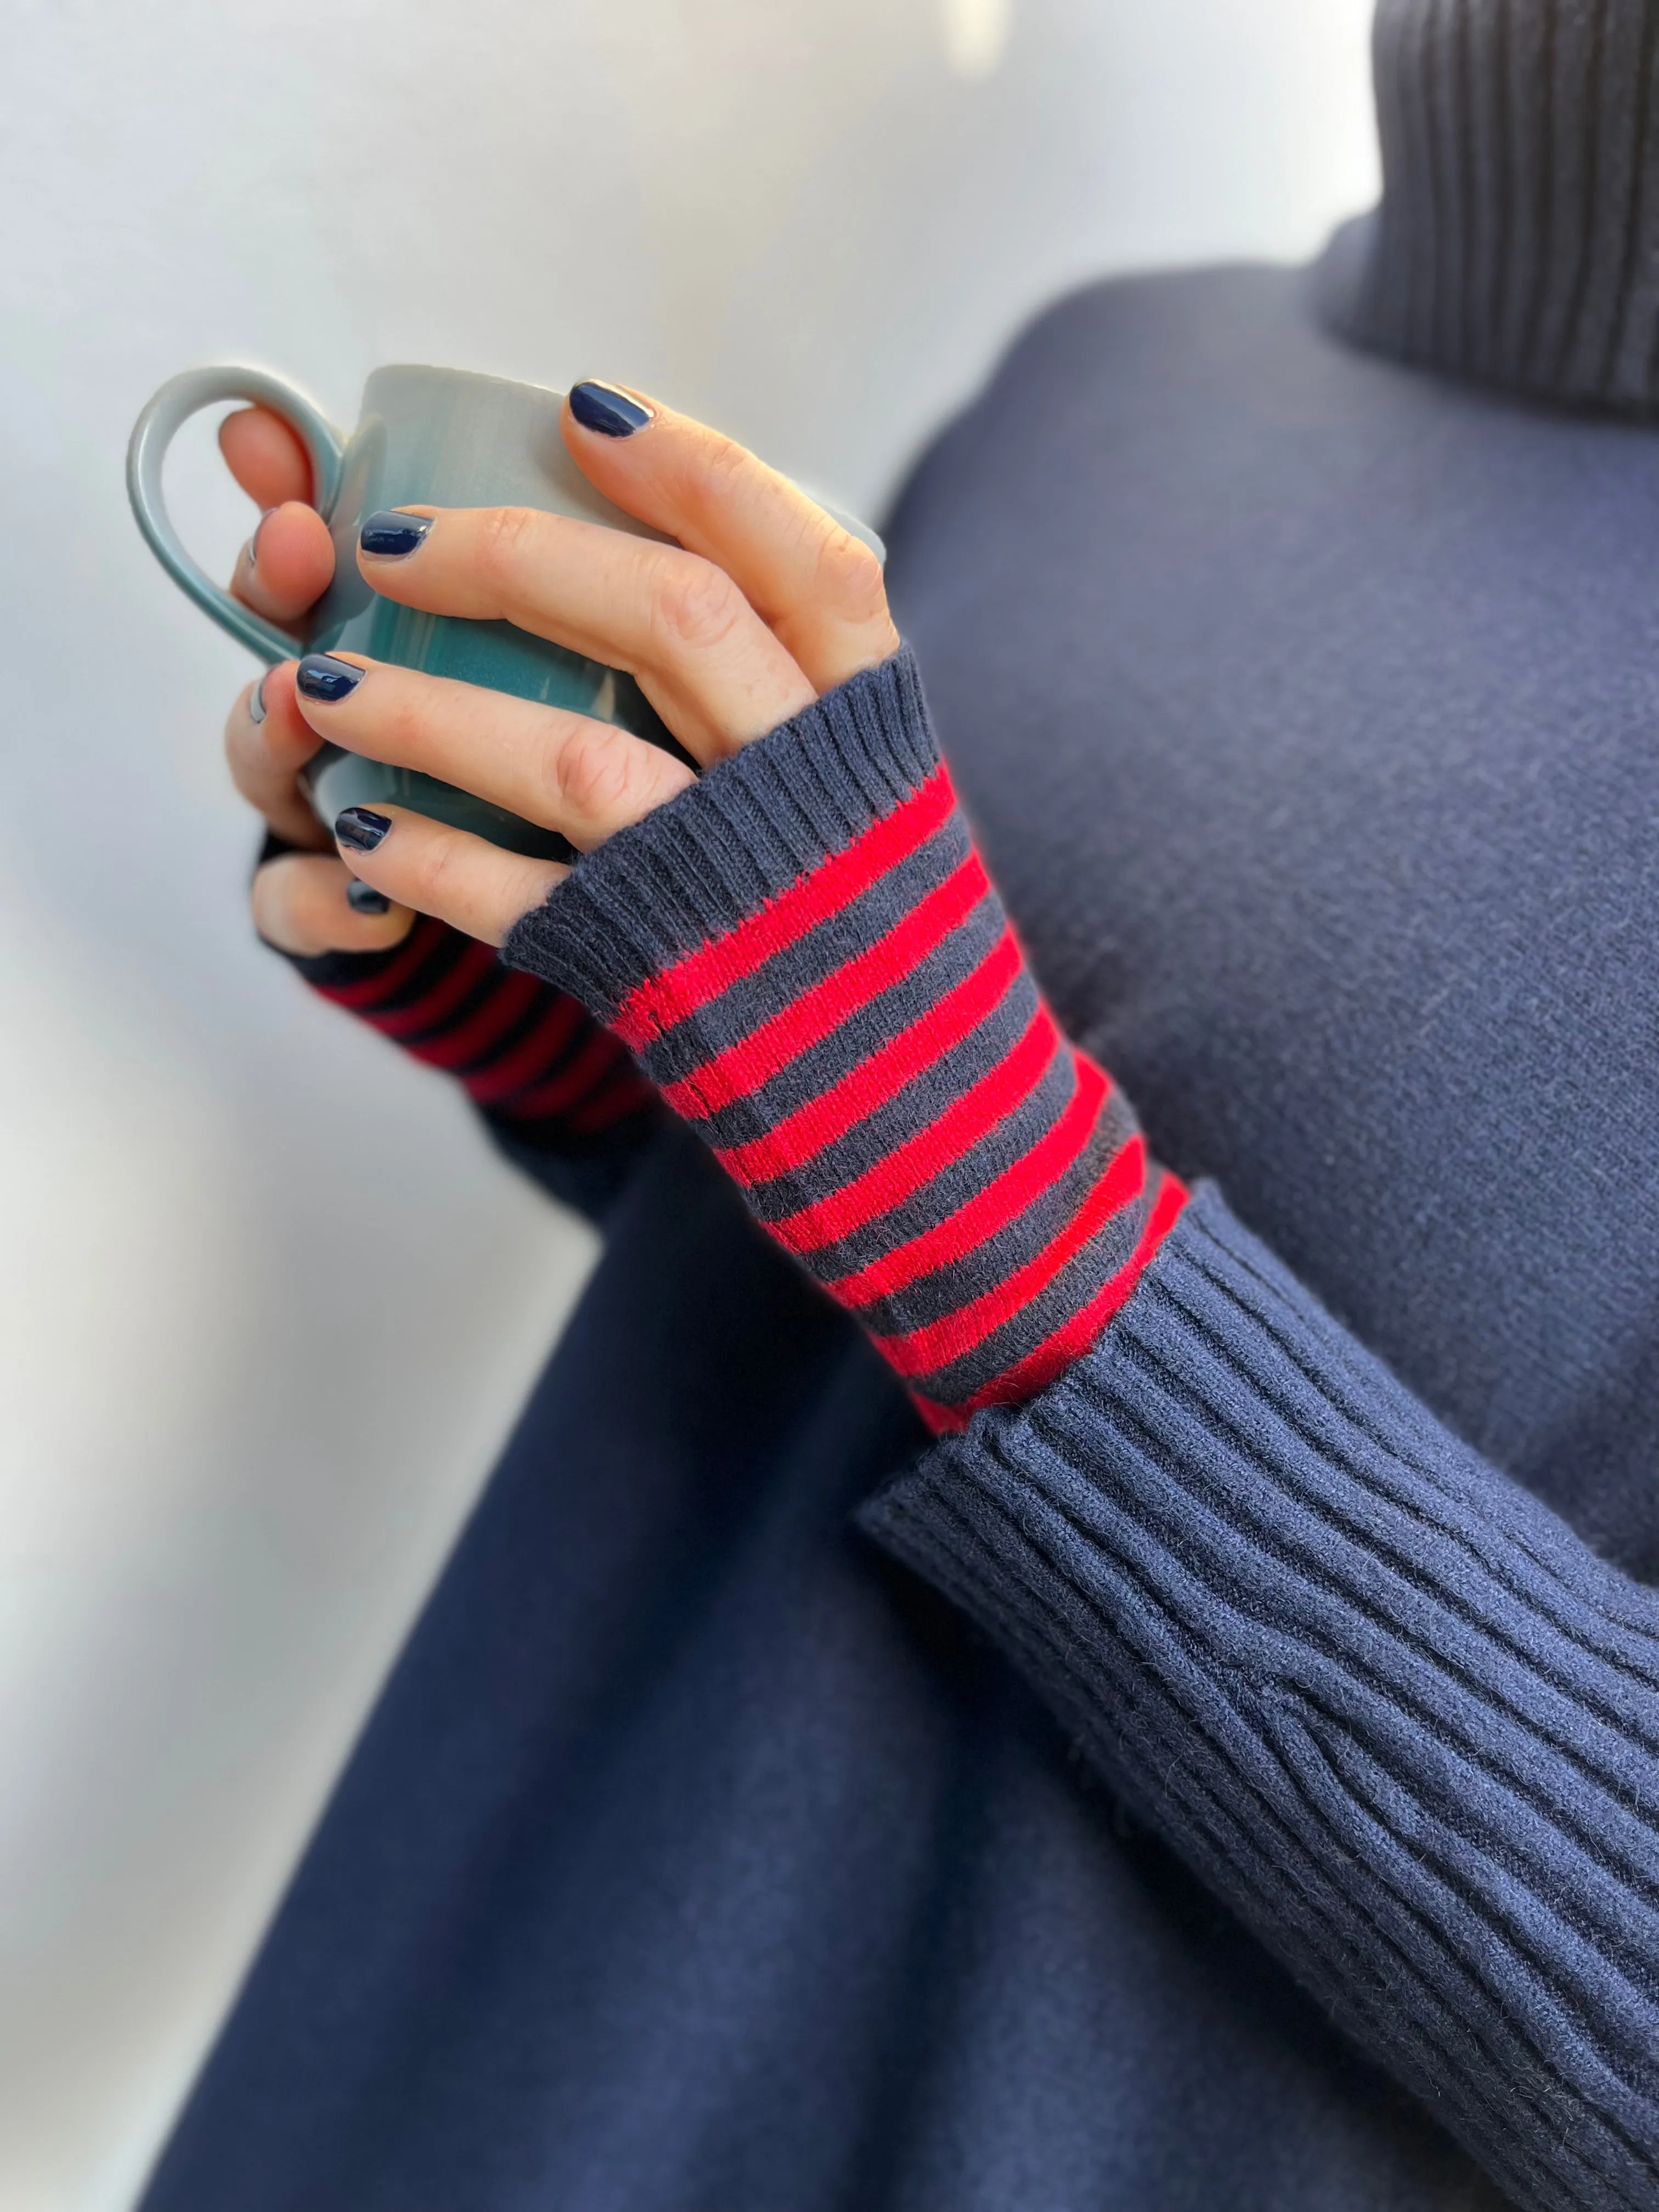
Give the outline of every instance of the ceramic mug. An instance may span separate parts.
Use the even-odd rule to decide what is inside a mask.
[[[362,579],[356,561],[358,528],[370,513],[411,506],[529,506],[662,541],[660,535],[603,498],[577,468],[560,433],[562,393],[479,374],[416,365],[380,368],[368,378],[358,428],[347,439],[295,386],[261,370],[232,366],[188,369],[161,387],[137,418],[128,452],[127,489],[140,529],[164,568],[201,609],[270,665],[308,651],[339,649],[544,702],[617,725],[685,757],[632,678],[511,625],[423,613],[378,597]],[[303,442],[313,471],[313,497],[334,538],[335,579],[296,637],[261,618],[209,578],[184,547],[167,513],[161,486],[164,453],[180,425],[199,410],[230,399],[261,404],[283,416]],[[570,858],[565,839],[435,778],[323,745],[303,777],[318,817],[329,829],[343,807],[392,801],[533,857]],[[836,518],[880,553],[879,539],[849,517]]]

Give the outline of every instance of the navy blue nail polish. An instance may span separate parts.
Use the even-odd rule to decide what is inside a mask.
[[[266,718],[268,710],[264,695],[265,677],[261,676],[250,696],[247,708],[248,719],[256,726],[263,723]]]
[[[356,914],[370,916],[382,915],[388,912],[391,902],[386,895],[356,879],[349,882],[346,892],[347,904]]]
[[[326,653],[307,653],[299,661],[296,674],[296,689],[306,698],[328,703],[336,703],[351,695],[368,672]]]
[[[401,559],[415,552],[424,541],[432,526],[430,519],[394,511],[380,511],[369,515],[360,526],[359,540],[361,551],[375,558]]]
[[[572,413],[580,426],[611,438],[623,438],[633,434],[653,420],[652,410],[615,387],[593,380],[586,380],[572,387],[568,398]]]
[[[376,848],[393,825],[391,818],[365,807],[351,806],[343,811],[337,817],[333,832],[340,842],[356,850],[372,851]]]

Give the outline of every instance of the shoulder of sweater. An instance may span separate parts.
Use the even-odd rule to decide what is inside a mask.
[[[1322,328],[1308,266],[1237,261],[1175,270],[1132,272],[1098,278],[1061,294],[1025,322],[1003,348],[975,393],[934,432],[900,482],[879,526],[893,555],[902,555],[908,507],[920,490],[952,475],[992,431],[1036,408],[1048,414],[1069,404],[1103,380],[1121,392],[1124,366],[1188,358],[1196,341],[1206,352],[1246,323],[1297,321],[1311,330]]]

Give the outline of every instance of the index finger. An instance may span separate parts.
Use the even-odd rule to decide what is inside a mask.
[[[789,480],[722,434],[629,391],[591,380],[572,388],[562,422],[567,445],[586,475],[613,502],[716,564],[729,575],[820,693],[891,654],[899,641],[887,607],[881,564],[877,556]]]

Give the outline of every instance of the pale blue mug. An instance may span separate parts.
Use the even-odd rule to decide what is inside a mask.
[[[227,365],[187,370],[162,386],[137,418],[128,452],[127,489],[140,529],[164,568],[201,609],[270,665],[307,651],[345,650],[569,708],[628,729],[675,752],[681,751],[632,678],[506,623],[428,615],[379,598],[362,579],[356,559],[359,526],[373,512],[410,506],[530,506],[659,540],[661,536],[604,499],[576,467],[561,434],[562,393],[475,373],[421,366],[386,366],[368,376],[358,428],[348,439],[292,383],[259,369]],[[209,577],[185,549],[167,514],[161,485],[165,450],[185,420],[202,409],[230,399],[261,404],[283,416],[301,440],[312,462],[314,500],[334,535],[336,579],[310,616],[304,637],[290,635],[252,612]],[[434,778],[325,746],[306,772],[311,801],[325,827],[347,806],[394,802],[536,857],[570,858],[565,839]],[[880,554],[880,540],[851,517],[836,517]]]

